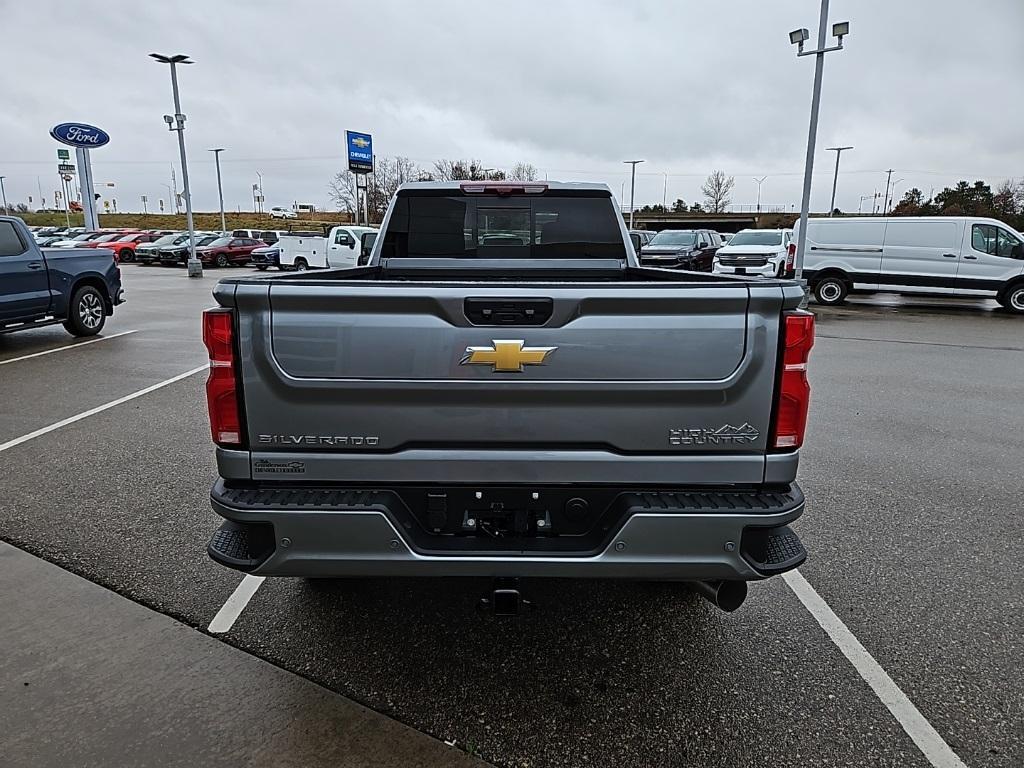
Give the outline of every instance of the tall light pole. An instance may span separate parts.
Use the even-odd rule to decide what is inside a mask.
[[[153,53],[149,55],[158,62],[169,64],[175,113],[171,115],[165,115],[164,120],[169,130],[177,131],[183,182],[183,193],[185,198],[187,227],[189,232],[189,254],[187,264],[187,277],[203,277],[202,262],[197,258],[195,248],[195,233],[189,184],[184,136],[184,131],[186,116],[181,112],[176,70],[176,64],[192,64],[187,55],[179,54],[171,56]]]
[[[3,211],[4,215],[7,215],[8,211],[8,206],[4,186],[3,181],[5,178],[5,176],[0,175],[0,197],[2,197]]]
[[[631,165],[631,189],[630,208],[629,229],[632,230],[634,225],[634,217],[635,183],[636,165],[645,161],[643,160],[631,160],[623,162]]]
[[[811,188],[824,59],[826,53],[842,49],[844,36],[849,33],[849,22],[840,22],[832,25],[832,34],[839,39],[837,45],[826,47],[826,28],[828,21],[829,0],[821,0],[817,45],[816,50],[804,51],[804,44],[810,37],[807,29],[794,30],[789,35],[790,42],[798,46],[797,57],[815,55],[815,67],[802,196],[800,219],[800,225],[795,263],[795,278],[803,282],[803,268]]]
[[[766,180],[767,176],[759,178],[754,177],[753,179],[757,184],[757,198],[756,211],[760,214],[761,208],[761,187],[762,183]]]
[[[208,150],[214,153],[215,157],[220,211],[221,227],[221,233],[226,234],[226,228],[224,208],[222,188],[221,172],[219,160],[219,155],[225,148],[215,148]]]
[[[885,190],[883,197],[882,214],[884,215],[887,213],[889,190],[890,183],[893,170],[891,168],[887,170],[887,178]]]
[[[853,146],[844,146],[840,147],[834,147],[826,148],[826,151],[836,151],[836,159],[834,177],[829,213],[830,218],[835,210],[835,201],[839,167],[841,153],[846,150],[853,149]]]
[[[264,199],[265,201],[262,185],[262,175],[260,171],[256,170],[256,174],[258,178],[258,185],[259,193],[258,204],[258,208],[257,212],[262,214],[263,210]]]
[[[885,212],[886,215],[890,212],[895,202],[895,194],[896,186],[905,180],[901,178],[896,180],[892,183],[890,195],[887,208]]]

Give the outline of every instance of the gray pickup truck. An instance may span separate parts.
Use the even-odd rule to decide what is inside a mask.
[[[805,364],[813,341],[813,316],[798,309],[803,294],[797,283],[640,267],[608,187],[591,183],[407,183],[394,196],[365,268],[221,280],[213,293],[219,306],[204,313],[204,337],[212,362],[207,394],[220,477],[212,490],[212,508],[225,520],[207,547],[215,561],[251,574],[314,577],[397,576],[495,577],[494,607],[516,608],[520,594],[507,580],[523,577],[587,577],[687,581],[722,608],[735,609],[746,595],[746,583],[796,568],[807,554],[790,525],[804,510],[804,498],[795,481],[809,398]]]

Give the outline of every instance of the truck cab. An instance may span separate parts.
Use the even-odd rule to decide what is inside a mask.
[[[351,269],[366,261],[368,254],[367,245],[372,243],[378,231],[374,228],[351,225],[343,225],[330,228],[325,235],[312,232],[293,232],[282,235],[279,241],[280,249],[280,265],[282,269],[293,269],[299,271],[310,269]]]

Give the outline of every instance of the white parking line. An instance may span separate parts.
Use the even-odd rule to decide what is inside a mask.
[[[72,349],[91,344],[124,336],[138,332],[137,329],[125,331],[110,335],[97,337],[84,341],[77,342],[63,346],[10,359],[0,360],[0,365],[8,364],[57,352]]]
[[[125,396],[75,415],[34,431],[22,436],[0,444],[0,453],[36,438],[124,403],[137,398],[208,369],[208,363]]]
[[[966,768],[965,764],[955,753],[903,692],[817,592],[797,570],[783,574],[783,578],[799,599],[911,738],[931,764],[937,768]]]
[[[212,633],[223,633],[228,632],[265,579],[263,576],[246,575],[210,623],[208,631]]]

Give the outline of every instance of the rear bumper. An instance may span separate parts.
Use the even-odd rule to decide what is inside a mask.
[[[625,512],[593,549],[585,552],[552,548],[548,537],[545,550],[443,550],[424,547],[424,536],[402,512],[398,495],[380,491],[288,487],[233,489],[218,481],[211,494],[213,510],[226,520],[208,545],[208,554],[220,564],[257,575],[325,577],[443,576],[604,578],[660,580],[758,580],[799,566],[807,556],[797,536],[787,525],[803,514],[805,498],[795,484],[783,490],[726,492],[676,489],[671,492],[623,492]],[[440,543],[453,537],[435,537]]]

